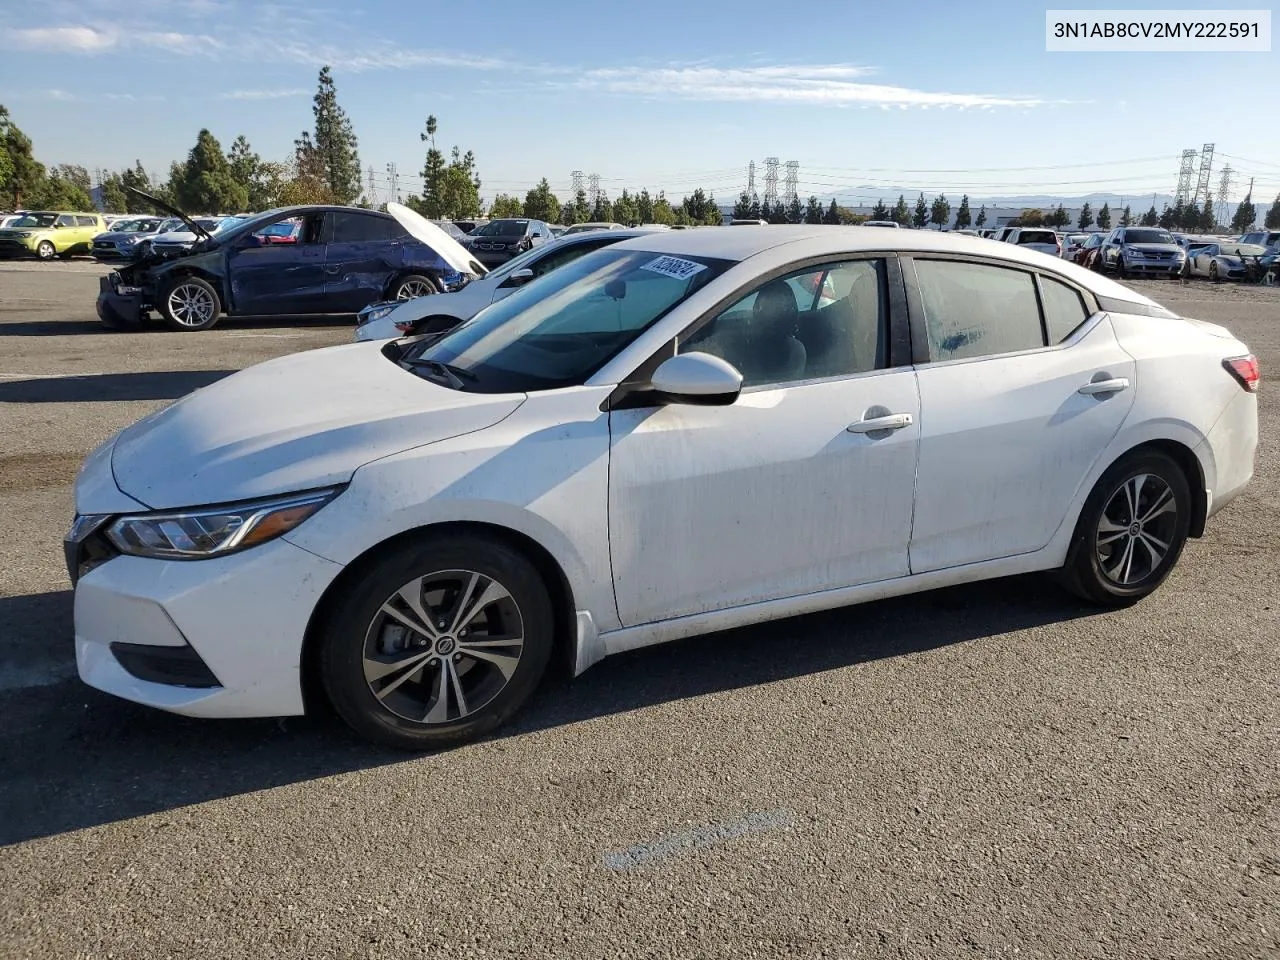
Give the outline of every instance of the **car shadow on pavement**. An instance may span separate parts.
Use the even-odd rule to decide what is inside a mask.
[[[44,321],[24,321],[0,323],[0,337],[31,336],[70,336],[108,333],[112,332],[99,321],[93,320],[80,321],[70,320],[48,320]]]
[[[22,380],[0,381],[0,402],[21,403],[57,403],[160,400],[175,400],[193,391],[213,383],[237,371],[233,369],[216,370],[164,371],[78,375]]]
[[[74,679],[70,590],[0,600],[0,622],[33,638],[25,652],[8,647],[10,640],[0,633],[0,691],[8,718],[0,735],[0,846],[331,775],[412,761],[412,755],[367,745],[329,714],[276,720],[195,720],[159,712],[101,694]],[[833,670],[1095,614],[1098,610],[1070,600],[1040,577],[1021,577],[866,604],[691,639],[609,658],[577,679],[551,678],[514,722],[488,739],[511,738],[662,703]],[[16,683],[6,671],[11,664],[20,674]]]

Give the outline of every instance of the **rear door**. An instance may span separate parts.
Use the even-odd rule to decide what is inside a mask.
[[[1134,360],[1120,348],[1110,323],[1086,292],[1036,271],[962,258],[920,256],[905,265],[921,405],[920,453],[910,559],[912,574],[1033,552],[1045,546],[1060,526],[1080,485],[1123,422],[1134,402]]]
[[[362,211],[341,211],[330,214],[332,224],[326,253],[325,312],[341,313],[355,312],[382,298],[403,260],[402,228],[391,218]]]
[[[281,315],[325,312],[325,270],[324,213],[317,213],[304,217],[295,244],[273,244],[258,236],[241,237],[228,252],[228,276],[232,297],[231,311],[238,315]]]

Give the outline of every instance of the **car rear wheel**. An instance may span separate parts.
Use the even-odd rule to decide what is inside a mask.
[[[392,299],[400,301],[408,300],[437,293],[437,289],[434,283],[429,277],[422,275],[407,275],[399,279],[392,288]]]
[[[50,261],[54,259],[56,255],[56,249],[53,243],[48,240],[43,240],[38,243],[36,250],[37,257],[42,261]]]
[[[323,685],[336,711],[355,731],[376,742],[411,750],[447,748],[474,740],[502,724],[526,702],[541,680],[552,652],[554,621],[548,589],[533,564],[519,552],[495,539],[464,535],[425,539],[395,549],[374,563],[340,596],[321,638],[320,662]]]
[[[1180,465],[1166,454],[1147,449],[1124,456],[1102,476],[1084,505],[1061,576],[1064,586],[1081,597],[1104,606],[1128,606],[1158,589],[1178,560],[1189,533],[1192,503],[1189,482]]]
[[[184,331],[207,330],[215,325],[221,311],[220,299],[213,286],[199,277],[188,276],[178,278],[167,285],[160,299],[160,308],[167,325],[173,330]]]
[[[1209,279],[1215,283],[1220,281],[1219,267],[1216,261],[1211,261],[1209,267]]]

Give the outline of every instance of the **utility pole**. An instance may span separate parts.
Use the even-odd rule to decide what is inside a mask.
[[[798,194],[798,179],[799,161],[792,160],[786,162],[785,166],[784,193],[784,202],[789,203],[797,198]]]
[[[1199,203],[1202,196],[1208,200],[1209,195],[1213,157],[1215,144],[1209,142],[1203,146],[1200,158],[1199,174],[1194,194],[1192,198],[1192,203]]]
[[[1195,174],[1195,164],[1197,153],[1194,149],[1183,149],[1181,157],[1181,161],[1175,196],[1175,203],[1180,201],[1183,206],[1187,205],[1190,201],[1192,186],[1192,180]]]
[[[771,207],[778,202],[778,175],[779,157],[768,157],[765,161],[765,171],[764,180],[765,188],[764,199]]]
[[[588,179],[589,188],[588,189],[588,196],[589,204],[594,208],[598,199],[600,191],[599,185],[600,177],[597,173],[592,173]]]
[[[753,160],[748,163],[746,194],[750,197],[756,193],[755,180],[755,161]]]
[[[399,203],[401,199],[399,192],[399,183],[397,170],[395,162],[389,162],[386,167],[390,181],[390,200]]]
[[[1225,219],[1230,196],[1234,188],[1234,169],[1228,164],[1222,169],[1217,196],[1217,205],[1221,211],[1220,221]]]

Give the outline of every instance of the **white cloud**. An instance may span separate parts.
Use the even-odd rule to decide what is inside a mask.
[[[177,32],[163,32],[151,31],[131,34],[129,40],[138,44],[182,53],[207,52],[208,48],[219,48],[223,45],[213,37],[203,34],[189,34]]]
[[[288,98],[310,95],[312,91],[302,88],[290,88],[288,89],[252,89],[234,90],[220,95],[218,99],[227,100],[254,101]]]
[[[46,27],[12,30],[7,46],[19,50],[61,51],[72,50],[89,53],[94,53],[113,48],[119,40],[118,32],[86,26],[70,26],[66,27]]]

